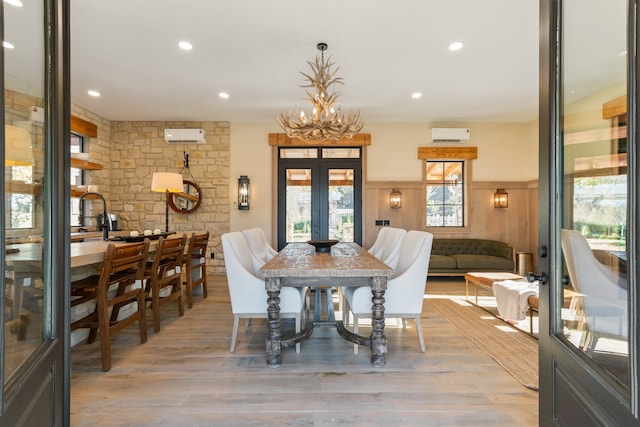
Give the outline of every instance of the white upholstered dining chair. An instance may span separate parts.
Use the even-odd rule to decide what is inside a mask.
[[[405,229],[390,227],[382,227],[379,232],[376,240],[368,252],[386,264],[394,270],[394,276],[396,269],[401,245],[407,233]],[[343,321],[346,327],[350,322],[349,317],[350,311],[343,309],[345,308],[343,299],[344,292],[353,293],[354,289],[345,288],[339,295],[339,307],[343,314]],[[406,322],[402,318],[403,326],[406,330]]]
[[[387,288],[384,296],[385,318],[414,319],[422,353],[425,353],[425,347],[420,318],[422,310],[430,257],[433,239],[433,235],[427,232],[412,230],[407,232],[399,248],[398,261],[394,277],[388,281]],[[354,333],[358,333],[358,318],[369,318],[372,314],[372,294],[369,286],[341,288],[345,301],[343,312],[343,319],[347,317],[347,310],[353,314],[353,327]],[[358,345],[354,343],[354,354],[358,354]],[[403,322],[405,329],[407,325]]]
[[[610,337],[620,339],[627,339],[628,329],[628,303],[627,282],[616,273],[598,261],[584,236],[575,230],[562,229],[562,248],[571,284],[575,290],[581,295],[582,305],[586,322],[587,332],[584,348],[591,356],[600,337]]]
[[[230,352],[235,351],[239,322],[241,318],[247,319],[244,331],[248,330],[249,320],[253,318],[267,318],[267,293],[265,287],[265,281],[256,276],[252,260],[252,254],[246,239],[241,231],[222,234],[222,242],[228,286],[234,318]],[[295,318],[295,332],[300,333],[303,316],[306,288],[282,287],[280,294],[280,318]],[[300,344],[296,343],[296,352],[300,352]]]
[[[267,262],[277,254],[277,251],[270,246],[266,238],[264,231],[259,227],[243,230],[241,230],[248,244],[252,254],[252,261],[256,275],[258,270]]]
[[[405,229],[390,227],[383,227],[380,231],[375,243],[369,250],[370,253],[385,263],[395,271],[397,264],[401,245],[407,233]]]

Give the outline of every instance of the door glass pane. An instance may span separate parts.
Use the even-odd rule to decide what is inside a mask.
[[[311,183],[311,169],[286,169],[286,242],[305,242],[311,239],[311,216],[312,212]]]
[[[605,375],[628,388],[629,382],[629,329],[627,261],[627,208],[629,204],[629,185],[627,181],[626,46],[626,0],[565,0],[563,10],[562,78],[563,118],[562,128],[564,161],[562,181],[563,201],[563,236],[562,243],[566,284],[560,293],[559,310],[556,314],[556,329],[576,352],[597,362]]]
[[[360,148],[322,148],[322,157],[326,159],[331,158],[360,158]]]
[[[279,151],[280,155],[280,158],[307,159],[310,158],[318,158],[318,148],[281,148]]]
[[[328,238],[348,242],[354,242],[354,169],[329,169],[329,178],[328,197],[329,211]]]
[[[9,42],[4,47],[5,66],[3,76],[5,88],[4,97],[5,104],[4,117],[5,159],[4,187],[5,193],[4,226],[6,231],[2,305],[4,325],[4,341],[1,346],[4,353],[4,378],[7,383],[43,340],[43,297],[46,293],[44,289],[42,260],[43,210],[42,204],[44,165],[43,161],[44,145],[44,128],[41,118],[31,113],[34,107],[43,107],[44,93],[44,41],[42,19],[44,15],[43,2],[26,2],[20,7],[4,2],[4,41]]]

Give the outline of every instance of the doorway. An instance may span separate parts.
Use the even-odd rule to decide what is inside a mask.
[[[282,249],[287,243],[311,240],[329,239],[362,244],[362,147],[309,147],[291,148],[278,148],[278,250]]]

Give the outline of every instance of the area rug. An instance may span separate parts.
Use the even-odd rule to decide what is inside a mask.
[[[508,372],[521,382],[527,388],[538,390],[538,341],[527,334],[513,329],[503,321],[492,316],[484,310],[460,298],[437,297],[425,299],[426,305],[454,326],[464,335],[476,345],[482,349]]]

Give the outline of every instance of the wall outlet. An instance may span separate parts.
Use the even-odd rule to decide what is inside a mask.
[[[381,226],[383,225],[383,221],[381,220],[375,220],[375,226]]]
[[[214,251],[213,253],[212,251],[210,254],[210,259],[214,259],[215,255]]]
[[[390,226],[390,220],[383,220],[383,226]]]

